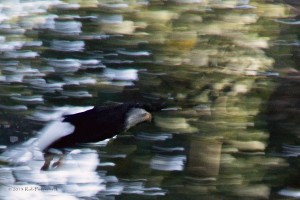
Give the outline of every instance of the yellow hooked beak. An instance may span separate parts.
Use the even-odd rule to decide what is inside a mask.
[[[147,112],[146,114],[145,112],[144,121],[152,122],[150,121],[152,121],[152,117],[151,113]]]

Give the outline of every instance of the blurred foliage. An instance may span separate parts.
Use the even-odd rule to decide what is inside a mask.
[[[269,137],[264,120],[258,115],[263,112],[268,99],[277,84],[268,73],[277,69],[289,67],[298,68],[298,58],[290,59],[298,49],[293,43],[298,39],[298,28],[278,21],[287,19],[293,15],[285,4],[256,0],[251,1],[233,0],[226,1],[212,0],[172,0],[160,1],[126,0],[120,1],[66,0],[61,3],[51,5],[47,11],[28,13],[24,16],[19,13],[7,14],[8,18],[1,23],[0,32],[3,38],[3,47],[0,47],[1,111],[0,116],[1,134],[7,138],[12,135],[22,137],[32,130],[37,130],[44,122],[27,118],[44,107],[71,105],[83,106],[99,104],[109,101],[128,101],[160,99],[166,99],[168,106],[176,108],[155,114],[154,128],[147,130],[153,135],[164,132],[174,135],[173,146],[178,143],[184,147],[187,158],[185,171],[179,172],[160,172],[149,167],[156,153],[152,148],[156,142],[146,145],[144,141],[134,141],[138,144],[124,145],[120,147],[112,147],[112,153],[122,149],[130,156],[113,170],[121,176],[146,177],[150,185],[163,187],[170,191],[165,199],[174,199],[177,194],[185,196],[193,192],[195,199],[199,198],[198,194],[228,199],[232,197],[254,199],[261,198],[266,200],[271,192],[271,185],[268,180],[279,181],[271,176],[265,178],[271,168],[281,169],[286,166],[284,159],[265,156],[265,151]],[[137,69],[138,79],[122,77],[121,70]],[[120,70],[114,78],[104,70],[108,68]],[[19,125],[16,121],[20,122],[19,117],[30,121]],[[41,97],[43,101],[27,100],[33,97]],[[135,166],[129,173],[127,166]],[[220,151],[211,151],[210,145]],[[176,140],[178,134],[185,139]],[[219,158],[213,161],[208,157]],[[206,156],[200,155],[202,151]]]

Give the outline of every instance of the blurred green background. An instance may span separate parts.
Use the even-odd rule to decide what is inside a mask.
[[[277,130],[280,137],[271,137],[268,113],[269,98],[278,85],[283,85],[283,90],[297,90],[299,86],[279,77],[299,68],[299,23],[297,1],[247,0],[116,0],[110,1],[90,0],[41,1],[31,0],[0,1],[0,141],[3,149],[36,136],[38,131],[50,121],[56,119],[57,110],[62,112],[66,107],[98,105],[109,102],[165,100],[170,109],[155,113],[153,123],[140,126],[110,141],[105,146],[88,146],[98,152],[100,162],[94,171],[101,177],[115,177],[114,181],[108,178],[103,183],[105,187],[89,196],[63,189],[55,197],[64,194],[70,194],[69,198],[98,199],[286,199],[297,195],[297,186],[298,166],[296,157],[289,158],[280,151],[283,144],[297,144],[297,134],[288,130],[297,130],[297,116],[292,123],[270,122],[278,124]],[[24,181],[14,178],[10,185],[41,184],[35,179]],[[4,185],[2,199],[23,199],[12,192],[7,194]],[[4,168],[14,173],[14,169],[2,164]],[[8,184],[4,176],[2,184]],[[62,189],[61,185],[49,184]],[[76,183],[78,187],[84,183]]]

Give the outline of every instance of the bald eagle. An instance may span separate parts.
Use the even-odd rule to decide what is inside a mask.
[[[64,149],[72,147],[82,143],[92,143],[101,141],[113,137],[122,132],[124,132],[133,127],[143,122],[151,121],[152,117],[151,112],[162,109],[160,105],[143,103],[123,103],[121,104],[106,106],[97,106],[83,112],[63,116],[60,121],[55,121],[49,124],[42,130],[40,135],[30,144],[30,148],[27,148],[26,152],[33,152],[33,149],[37,149],[44,153],[45,162],[41,169],[44,170],[48,170],[53,157],[51,150],[56,149],[62,150],[64,152],[59,159],[59,160],[52,165],[53,168],[58,167],[62,162],[65,153]],[[22,160],[22,156],[18,156],[18,160]],[[24,155],[25,151],[22,150]]]

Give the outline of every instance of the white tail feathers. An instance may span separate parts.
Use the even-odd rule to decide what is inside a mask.
[[[0,155],[0,160],[14,164],[18,165],[24,163],[26,163],[34,158],[41,160],[43,159],[43,156],[42,151],[44,150],[55,141],[64,136],[71,134],[74,130],[75,127],[71,124],[66,122],[56,121],[49,123],[45,128],[43,128],[37,138],[32,138],[29,140],[25,142],[15,146],[9,148],[4,152]]]
[[[36,146],[42,151],[46,149],[47,147],[60,138],[70,134],[74,131],[75,127],[71,124],[67,122],[55,121],[54,121],[41,130],[41,132],[35,143]]]

